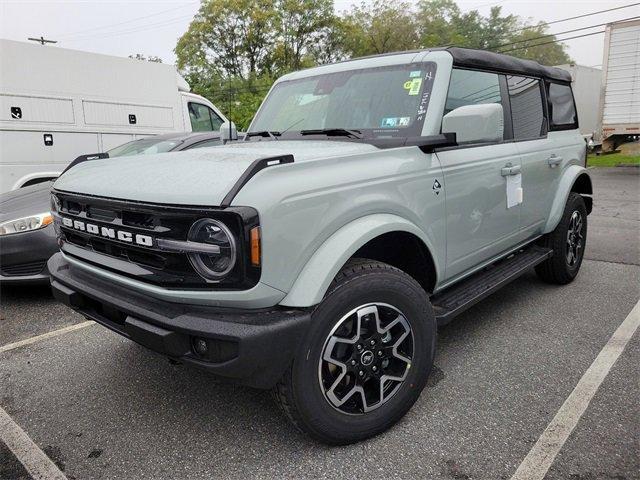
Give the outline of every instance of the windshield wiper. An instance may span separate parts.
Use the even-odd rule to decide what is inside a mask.
[[[325,128],[323,129],[313,129],[301,130],[300,133],[302,135],[321,135],[323,134],[329,136],[343,136],[362,139],[361,130],[338,128]]]
[[[269,137],[277,141],[276,137],[281,136],[281,132],[277,131],[273,131],[263,130],[265,131],[261,131],[249,132],[245,133],[245,139],[256,136],[265,137]]]

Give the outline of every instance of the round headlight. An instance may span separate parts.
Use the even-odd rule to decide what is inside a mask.
[[[189,256],[191,262],[196,271],[205,278],[211,280],[219,280],[228,274],[233,268],[235,264],[237,251],[236,244],[234,237],[230,230],[221,222],[213,219],[205,218],[195,222],[190,229],[189,234],[189,240],[193,242],[203,243],[218,247],[218,253],[190,253]]]

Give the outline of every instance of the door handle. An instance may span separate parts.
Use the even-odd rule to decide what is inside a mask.
[[[563,158],[555,155],[556,154],[552,154],[547,160],[548,165],[552,168],[553,168],[560,164],[563,160]]]
[[[512,166],[509,164],[507,165],[501,169],[501,176],[505,176],[503,177],[515,175],[521,173],[521,167],[520,165]]]

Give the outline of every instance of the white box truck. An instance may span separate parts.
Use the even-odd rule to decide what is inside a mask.
[[[606,26],[604,43],[603,77],[599,113],[600,111],[599,139],[602,144],[602,151],[609,151],[614,150],[621,144],[634,139],[640,136],[640,20],[634,20],[612,23]]]
[[[226,118],[212,103],[200,96],[190,93],[189,85],[177,72],[174,66],[131,59],[0,39],[0,193],[53,178],[59,175],[68,163],[79,155],[102,152],[133,139],[151,135],[179,131],[197,131],[218,130]]]

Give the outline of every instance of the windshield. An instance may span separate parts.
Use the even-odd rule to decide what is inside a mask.
[[[182,140],[176,139],[166,140],[150,137],[129,142],[114,148],[107,152],[110,158],[122,156],[140,155],[162,153],[170,151],[183,142]]]
[[[260,132],[265,131],[281,133],[283,137],[299,137],[309,130],[343,129],[358,132],[363,138],[420,136],[437,67],[433,61],[347,71],[320,75],[277,83],[265,100],[250,128],[250,132]]]

